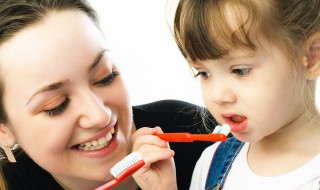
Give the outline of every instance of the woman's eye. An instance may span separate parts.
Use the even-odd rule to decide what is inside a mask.
[[[208,79],[211,75],[210,73],[202,71],[198,71],[197,74],[194,75],[195,78],[199,76],[204,79]]]
[[[234,68],[236,69],[232,69],[231,73],[232,71],[232,73],[237,75],[241,77],[243,77],[249,74],[251,70],[251,68]]]
[[[68,99],[67,97],[61,104],[54,108],[46,110],[43,110],[44,113],[49,116],[55,116],[63,112],[67,107],[70,101],[69,97]]]
[[[94,83],[94,85],[99,85],[104,86],[110,84],[119,74],[119,72],[117,71],[113,71],[111,74],[99,81]]]

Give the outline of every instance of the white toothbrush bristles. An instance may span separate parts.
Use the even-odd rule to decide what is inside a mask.
[[[211,133],[222,134],[223,134],[227,136],[230,132],[231,130],[230,126],[227,124],[222,124],[224,125],[219,125],[215,127],[214,131]]]
[[[122,172],[132,165],[136,163],[141,160],[142,160],[142,157],[140,153],[138,152],[132,152],[132,153],[128,155],[123,159],[116,164],[110,169],[110,173],[115,177],[116,177]]]

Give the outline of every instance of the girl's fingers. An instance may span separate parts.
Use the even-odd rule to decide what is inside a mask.
[[[139,129],[132,134],[132,140],[135,141],[135,140],[138,136],[147,135],[151,135],[155,133],[155,128],[145,127],[143,127]]]
[[[162,133],[162,130],[158,127],[154,128],[142,128],[137,131],[134,133],[132,138],[133,144],[133,151],[139,149],[139,147],[140,147],[146,144],[154,145],[156,146],[169,148],[169,146],[167,142],[152,134],[154,134],[160,132]]]
[[[140,149],[134,150],[141,153],[143,158],[146,159],[151,162],[155,162],[159,160],[164,160],[170,158],[174,155],[174,151],[170,149],[166,148],[159,147],[154,145],[146,144],[140,147],[138,148]]]
[[[153,163],[163,160],[166,160],[173,157],[174,155],[174,151],[170,149],[164,149],[160,151],[155,151],[143,152],[142,154],[143,158],[146,163],[146,165],[150,165],[149,166]]]
[[[147,144],[156,146],[164,148],[168,148],[167,142],[162,140],[156,136],[152,135],[143,135],[145,136],[141,136],[137,138],[136,139],[133,144],[133,151],[139,149],[139,147],[143,146]]]

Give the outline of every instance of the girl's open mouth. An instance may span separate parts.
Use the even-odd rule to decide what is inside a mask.
[[[247,127],[247,117],[239,115],[230,115],[230,114],[227,116],[223,116],[225,120],[226,123],[230,125],[232,133],[233,132],[240,132],[244,131]]]

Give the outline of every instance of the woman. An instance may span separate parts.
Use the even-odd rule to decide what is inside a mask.
[[[132,148],[131,135],[136,129],[132,119],[132,109],[119,71],[111,58],[110,51],[100,31],[94,10],[83,0],[8,0],[0,2],[0,66],[1,86],[0,143],[4,149],[11,148],[18,143],[23,150],[17,158],[17,163],[7,163],[3,167],[8,189],[94,189],[113,179],[109,171],[111,167],[130,153]],[[172,102],[168,101],[141,106],[135,108],[134,117],[137,127],[163,124],[165,128],[176,125],[194,125],[196,121],[187,114],[177,115],[184,107],[187,113],[192,114],[196,112],[197,107],[180,102]],[[171,158],[171,165],[173,154],[166,143],[152,156],[165,160]],[[138,189],[138,184],[131,177],[114,189]],[[149,163],[154,162],[151,157],[147,157],[145,161]],[[170,111],[166,111],[166,106],[171,106]],[[186,167],[193,168],[192,164],[188,163]],[[160,124],[160,120],[167,121]],[[153,112],[157,114],[150,117]],[[181,128],[185,130],[194,128]],[[203,150],[199,147],[196,151]],[[198,156],[193,152],[193,157]],[[201,121],[200,116],[197,125]],[[169,130],[177,131],[177,128]]]

